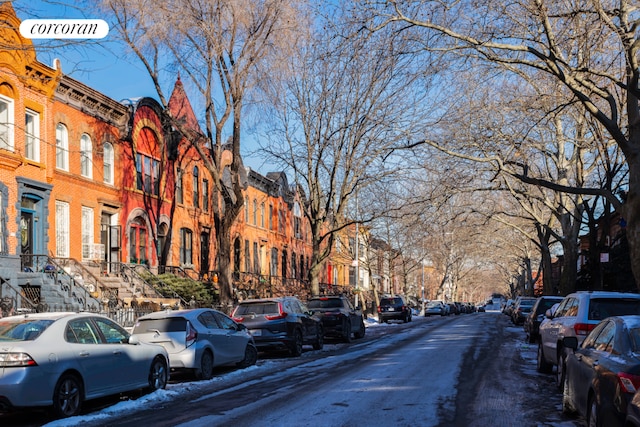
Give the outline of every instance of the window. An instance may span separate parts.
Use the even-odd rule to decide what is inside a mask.
[[[258,208],[257,205],[257,201],[255,198],[253,201],[253,224],[256,225],[257,225],[257,212]]]
[[[66,127],[63,123],[58,123],[56,130],[56,168],[63,170],[68,171],[68,132]]]
[[[69,214],[69,204],[65,202],[56,201],[56,257],[69,258],[70,227],[69,222],[70,221]]]
[[[39,114],[33,111],[27,109],[25,113],[25,157],[31,160],[39,161]]]
[[[208,180],[203,180],[202,191],[202,199],[203,210],[208,213],[209,207],[209,185]]]
[[[260,208],[260,225],[263,229],[265,226],[265,206],[264,202],[262,202]]]
[[[183,174],[182,170],[179,168],[177,169],[176,186],[176,193],[175,191],[176,198],[176,202],[182,204],[183,202]]]
[[[200,195],[199,190],[199,171],[197,165],[193,170],[193,206],[197,208],[199,207],[199,199]]]
[[[192,264],[192,234],[191,230],[184,228],[180,229],[180,264],[183,265],[188,264]]]
[[[82,224],[81,226],[82,234],[82,256],[83,260],[91,259],[92,255],[92,246],[94,242],[94,222],[93,224],[94,213],[92,208],[82,207],[82,216],[81,220]]]
[[[245,213],[245,223],[249,223],[249,197],[247,196],[246,195],[244,203]]]
[[[269,230],[273,230],[273,205],[270,204],[269,206],[268,217],[268,226]]]
[[[81,135],[80,148],[80,155],[81,171],[81,175],[88,178],[92,178],[92,143],[91,138],[86,134]]]
[[[250,258],[251,260],[250,253],[250,244],[249,240],[245,240],[245,249],[244,254],[245,260],[245,264],[244,268],[247,273],[251,272],[251,267]]]
[[[272,248],[271,253],[271,265],[270,272],[271,276],[277,276],[278,274],[278,260],[279,258],[278,253],[278,249],[276,248]]]
[[[137,153],[136,156],[136,185],[137,189],[149,194],[159,196],[159,161],[143,154]]]
[[[301,226],[301,211],[300,206],[298,202],[295,202],[293,211],[294,219],[294,237],[298,239],[302,237]]]
[[[13,151],[14,147],[14,104],[12,99],[0,95],[0,149],[3,149]]]
[[[103,181],[108,184],[114,184],[114,152],[113,145],[107,141],[103,145],[103,165],[104,169],[103,174]]]
[[[258,246],[257,242],[253,242],[253,272],[256,273],[261,273],[260,266],[260,260],[259,255]]]

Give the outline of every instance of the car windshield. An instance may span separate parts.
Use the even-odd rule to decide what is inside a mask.
[[[159,331],[157,332],[185,332],[187,320],[182,317],[167,317],[169,318],[149,319],[139,319],[134,326],[132,334],[137,334]]]
[[[317,299],[309,300],[307,304],[309,309],[328,308],[342,308],[343,304],[341,300],[334,298],[329,299]]]
[[[238,316],[249,315],[258,315],[279,313],[279,303],[276,301],[267,301],[269,302],[249,303],[244,303],[239,305],[234,315]]]
[[[440,306],[440,303],[438,302],[429,302],[427,305],[427,307],[435,307]]]
[[[523,300],[520,302],[520,306],[528,306],[530,307],[534,305],[535,304],[535,300]]]
[[[46,319],[30,319],[26,318],[15,321],[4,321],[0,318],[0,341],[30,341],[35,339],[50,325],[54,322],[54,320]]]
[[[619,298],[609,298],[605,299],[591,298],[588,316],[589,320],[602,320],[611,316],[636,315],[640,315],[640,299],[630,298],[621,299]]]

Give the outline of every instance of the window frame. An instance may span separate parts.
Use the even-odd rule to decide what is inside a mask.
[[[30,160],[38,162],[40,161],[40,113],[29,108],[25,108],[25,157]],[[32,119],[33,130],[31,132],[29,128],[29,117],[33,118]]]

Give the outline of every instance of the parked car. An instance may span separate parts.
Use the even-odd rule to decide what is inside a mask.
[[[526,317],[528,316],[531,311],[534,304],[535,304],[536,298],[530,297],[520,297],[517,301],[513,308],[511,317],[512,321],[516,325],[523,325]]]
[[[539,296],[537,299],[529,314],[524,321],[523,328],[529,343],[536,343],[539,338],[539,328],[540,324],[545,317],[546,311],[550,309],[553,305],[562,301],[564,297],[558,296]]]
[[[205,308],[186,310],[169,310],[152,313],[138,318],[133,328],[132,334],[138,337],[140,341],[162,345],[167,350],[169,357],[169,365],[172,370],[192,371],[197,379],[209,380],[213,377],[215,367],[234,364],[241,368],[256,364],[258,353],[252,336],[244,325],[239,324],[223,313],[216,310]]]
[[[575,350],[568,353],[565,362],[565,379],[562,404],[563,412],[567,414],[578,414],[586,419],[586,424],[590,426],[624,426],[627,408],[640,384],[640,315],[609,317],[598,324],[579,346],[577,337],[565,337],[563,343],[565,347]]]
[[[627,408],[626,413],[625,427],[640,427],[640,389],[639,387]]]
[[[258,350],[288,350],[292,356],[301,356],[303,349],[303,345],[312,345],[315,350],[323,349],[324,340],[324,329],[319,316],[313,314],[298,298],[291,296],[281,297],[244,300],[237,305],[232,314],[233,319],[245,325],[253,337]]]
[[[352,335],[356,338],[361,338],[365,336],[365,327],[364,318],[361,307],[354,307],[350,300],[345,296],[339,294],[334,296],[322,296],[310,298],[307,302],[307,306],[313,313],[321,316],[325,337],[338,337],[347,342],[351,342]]]
[[[406,323],[412,321],[412,311],[409,305],[405,300],[403,296],[397,295],[390,297],[384,297],[380,299],[378,310],[378,315],[379,323],[384,323],[390,320],[400,320]]]
[[[441,301],[437,300],[433,300],[433,301],[428,302],[425,308],[425,317],[430,317],[428,316],[435,315],[444,316],[446,315],[446,311],[445,304]]]
[[[514,299],[508,299],[504,305],[501,310],[502,313],[510,317],[511,317],[512,312],[515,301]]]
[[[537,359],[537,371],[549,374],[556,365],[556,383],[561,390],[564,382],[565,360],[567,352],[563,345],[563,338],[568,337],[576,337],[579,346],[587,335],[600,321],[610,316],[631,315],[640,314],[640,294],[599,291],[580,291],[566,296],[562,301],[553,314],[548,310],[544,315],[549,318],[541,323],[539,329],[540,338],[538,346]]]
[[[144,343],[128,333],[117,323],[106,317],[95,314],[81,313],[56,312],[27,314],[0,318],[0,410],[29,407],[52,407],[54,415],[60,419],[80,414],[84,401],[140,389],[154,390],[165,388],[169,377],[168,354],[162,346]]]

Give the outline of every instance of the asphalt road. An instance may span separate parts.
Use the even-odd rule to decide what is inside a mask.
[[[514,327],[504,315],[489,312],[445,317],[415,317],[412,323],[369,328],[364,339],[348,344],[328,342],[323,351],[312,351],[309,346],[300,358],[290,358],[279,355],[264,355],[259,367],[238,375],[224,375],[236,371],[232,369],[219,371],[216,380],[195,387],[189,378],[174,377],[170,389],[180,392],[176,398],[150,406],[98,419],[71,419],[69,425],[96,426],[112,425],[197,426],[369,426],[378,425],[401,426],[580,426],[580,420],[571,420],[561,414],[561,396],[554,384],[553,377],[535,372],[535,346],[526,344],[521,327]],[[46,424],[49,420],[45,415],[31,412],[22,416],[0,417],[0,425],[33,426]],[[94,403],[87,411],[94,411],[117,402],[112,399]]]

